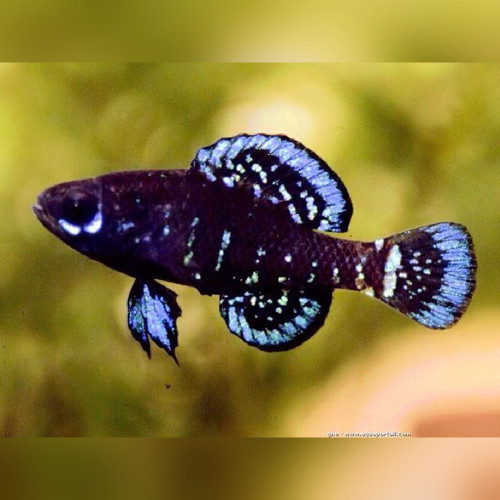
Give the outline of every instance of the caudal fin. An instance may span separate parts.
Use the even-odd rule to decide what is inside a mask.
[[[471,237],[465,227],[458,224],[445,222],[413,229],[384,239],[384,246],[388,251],[384,269],[383,286],[378,295],[380,299],[426,327],[437,329],[448,328],[456,322],[466,310],[475,287],[476,260]]]

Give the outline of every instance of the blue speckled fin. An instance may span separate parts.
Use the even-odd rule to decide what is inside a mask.
[[[306,225],[314,229],[335,232],[346,232],[352,213],[352,205],[345,186],[339,178],[320,157],[300,143],[283,135],[243,135],[221,139],[211,146],[200,149],[192,163],[192,168],[201,172],[211,181],[221,181],[229,187],[244,183],[252,189],[256,197],[265,197],[275,204],[283,203],[287,207],[291,217],[295,222]]]
[[[390,248],[385,266],[384,289],[380,297],[383,301],[420,323],[430,328],[439,329],[448,328],[456,322],[466,310],[475,287],[476,261],[471,237],[465,228],[458,224],[445,222],[422,227],[404,232],[385,239],[383,244]]]
[[[153,340],[156,344],[167,352],[174,360],[178,364],[175,354],[175,348],[178,346],[176,320],[182,313],[176,301],[176,294],[153,280],[137,279],[130,292],[128,300],[128,325],[134,338],[138,341],[149,356],[151,356],[149,338]]]
[[[265,351],[282,351],[292,349],[311,337],[323,324],[328,313],[332,298],[332,292],[328,290],[313,291],[291,290],[278,290],[271,292],[261,293],[246,292],[242,295],[236,296],[229,296],[225,295],[220,297],[220,311],[230,331],[250,345]]]

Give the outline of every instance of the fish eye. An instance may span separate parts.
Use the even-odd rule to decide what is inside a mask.
[[[98,211],[98,204],[96,199],[87,197],[77,196],[68,197],[63,200],[62,207],[62,218],[70,223],[81,226],[91,221],[95,216]]]
[[[99,231],[102,225],[102,216],[99,205],[98,200],[94,197],[85,196],[80,194],[73,194],[65,198],[62,202],[60,212],[59,224],[65,231],[75,236],[81,233],[82,230],[87,233],[93,234]]]

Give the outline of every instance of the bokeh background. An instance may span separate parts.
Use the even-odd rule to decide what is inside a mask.
[[[395,0],[355,0],[348,2],[325,0],[276,0],[271,3],[265,0],[253,0],[250,5],[221,0],[208,3],[201,0],[177,2],[129,0],[101,2],[93,0],[12,0],[3,2],[0,36],[0,55],[2,60],[49,61],[84,60],[88,61],[125,60],[146,61],[159,60],[182,61],[296,61],[334,62],[338,61],[498,61],[500,51],[499,38],[500,19],[498,2],[494,0],[463,0],[459,3],[450,0],[407,2]]]
[[[123,500],[176,498],[233,499],[250,500],[256,498],[267,500],[278,498],[328,500],[343,498],[350,500],[422,500],[498,500],[500,491],[498,472],[500,449],[498,439],[482,439],[345,440],[291,439],[57,439],[4,440],[0,457],[0,475],[3,498],[38,500],[92,499],[101,500],[117,494]]]
[[[2,482],[2,498],[25,500],[107,499],[114,495],[124,500],[177,498],[232,499],[250,500],[256,498],[267,500],[278,498],[328,500],[343,498],[350,500],[422,500],[498,500],[500,491],[498,468],[500,457],[500,441],[493,439],[467,439],[359,440],[277,439],[49,439],[4,440],[0,457],[0,478]]]
[[[230,64],[2,64],[0,72],[0,428],[3,436],[317,436],[385,432],[432,436],[500,435],[500,310],[499,306],[500,164],[500,66],[449,64],[305,64],[252,65]],[[126,327],[126,300],[132,280],[83,257],[51,236],[35,219],[30,207],[39,191],[54,183],[125,169],[187,167],[198,148],[238,132],[284,133],[304,143],[324,158],[345,182],[355,207],[348,238],[369,240],[427,223],[449,220],[465,223],[474,237],[478,259],[478,287],[468,312],[456,326],[446,331],[429,331],[370,298],[349,292],[337,292],[326,324],[311,340],[291,352],[269,354],[253,349],[228,332],[218,313],[217,297],[203,297],[188,287],[174,286],[184,313],[178,323],[180,369],[156,347],[149,361]]]

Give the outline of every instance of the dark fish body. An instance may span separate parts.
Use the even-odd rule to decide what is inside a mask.
[[[70,236],[67,243],[88,256],[132,277],[149,277],[192,286],[207,294],[218,294],[255,288],[275,288],[277,283],[293,286],[349,287],[349,280],[332,280],[332,263],[341,268],[347,277],[353,273],[355,260],[350,257],[362,243],[332,238],[291,222],[288,212],[266,200],[256,203],[253,193],[244,187],[229,188],[222,184],[210,183],[199,174],[188,170],[167,171],[138,171],[114,173],[83,181],[98,185],[103,201],[103,218],[113,221],[100,238],[90,237],[88,248],[79,247],[80,243]],[[228,235],[228,243],[218,267],[219,254],[223,241],[224,234]],[[114,203],[123,217],[115,217]],[[255,283],[252,276],[255,271],[259,276]],[[339,255],[334,262],[332,251]],[[277,281],[284,276],[286,281]],[[67,183],[68,190],[73,183]],[[316,276],[311,282],[311,274]],[[289,255],[290,263],[285,259]]]
[[[54,186],[40,195],[34,211],[47,229],[80,252],[138,280],[129,299],[129,327],[149,354],[149,336],[172,355],[177,343],[175,320],[180,313],[174,294],[153,281],[159,279],[195,287],[203,294],[221,295],[221,313],[231,331],[250,344],[265,350],[284,350],[298,345],[315,333],[323,323],[330,306],[333,290],[337,288],[356,290],[378,298],[428,327],[443,328],[452,325],[466,309],[475,285],[475,261],[471,239],[464,227],[453,223],[442,223],[415,229],[371,242],[344,240],[319,231],[340,232],[346,231],[352,212],[352,205],[344,185],[321,159],[299,143],[283,136],[260,135],[222,139],[212,146],[199,151],[190,169],[120,172]]]

